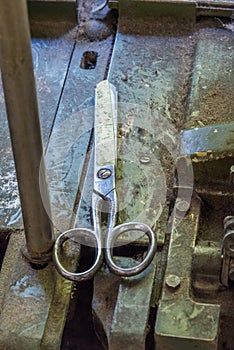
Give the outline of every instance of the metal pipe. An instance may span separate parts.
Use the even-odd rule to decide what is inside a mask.
[[[31,262],[36,263],[43,263],[49,260],[53,243],[52,227],[48,213],[50,207],[49,202],[49,197],[46,179],[41,132],[33,66],[32,56],[30,42],[30,34],[26,0],[0,0],[0,65],[2,72],[2,78],[12,146],[14,157],[24,225],[26,239],[27,251],[26,255]],[[43,185],[43,203],[40,191],[39,178],[39,168],[40,170],[40,180]],[[42,165],[40,169],[40,162]]]

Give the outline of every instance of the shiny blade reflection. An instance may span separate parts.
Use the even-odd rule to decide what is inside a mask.
[[[95,120],[94,124],[95,156],[95,165],[96,169],[108,165],[115,165],[117,156],[117,93],[116,88],[106,80],[99,83],[96,88],[95,93]]]

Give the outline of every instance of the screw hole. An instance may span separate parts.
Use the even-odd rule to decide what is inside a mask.
[[[94,51],[87,51],[85,52],[84,52],[81,60],[80,67],[82,69],[90,70],[91,69],[95,69],[97,61],[98,53]]]

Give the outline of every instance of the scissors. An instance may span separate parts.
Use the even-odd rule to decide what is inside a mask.
[[[104,259],[110,271],[120,276],[128,277],[137,275],[148,267],[152,260],[156,252],[157,246],[156,238],[150,227],[144,223],[136,222],[132,222],[126,223],[116,226],[118,208],[115,179],[115,173],[117,158],[117,93],[115,87],[105,79],[97,85],[95,91],[94,139],[94,179],[92,197],[92,211],[93,229],[85,228],[74,228],[64,232],[59,235],[55,242],[54,249],[54,259],[55,265],[60,274],[67,279],[74,281],[83,281],[92,278],[102,265]],[[114,260],[113,255],[113,249],[117,244],[117,240],[122,234],[133,231],[139,231],[148,237],[149,241],[147,253],[142,261],[136,266],[127,268],[119,266]],[[60,258],[63,244],[68,239],[78,240],[81,245],[86,244],[95,246],[95,257],[93,265],[85,271],[79,272],[72,272],[67,270],[61,262]],[[106,230],[102,229],[102,207],[105,202],[107,208],[108,220]]]

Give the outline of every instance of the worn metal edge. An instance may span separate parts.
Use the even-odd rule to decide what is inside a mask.
[[[65,279],[56,273],[55,292],[51,303],[49,312],[42,340],[41,347],[42,350],[55,350],[60,349],[61,344],[68,311],[70,303],[72,289],[74,283]]]
[[[234,148],[234,140],[233,136],[234,130],[234,122],[229,123],[207,126],[183,131],[181,139],[181,153],[190,155],[195,154],[201,152],[216,153],[233,152]]]

